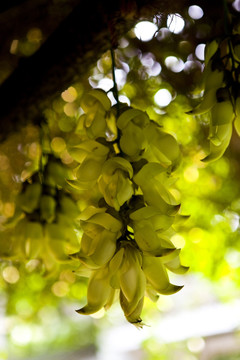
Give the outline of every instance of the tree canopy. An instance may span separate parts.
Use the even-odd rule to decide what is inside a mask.
[[[240,93],[240,9],[238,1],[159,1],[122,1],[93,3],[76,0],[45,1],[16,0],[0,5],[1,48],[0,53],[0,96],[1,100],[0,121],[0,225],[1,291],[6,303],[6,313],[19,316],[17,321],[46,325],[48,316],[58,321],[57,311],[63,315],[67,303],[80,314],[94,314],[107,310],[118,300],[128,322],[142,328],[142,313],[147,315],[148,299],[156,303],[161,295],[170,295],[181,290],[189,266],[189,273],[201,273],[215,282],[217,295],[224,300],[239,293],[239,230],[240,192],[238,184],[239,173]],[[69,331],[45,337],[45,346],[76,345],[75,331],[67,315],[62,321]],[[82,334],[81,346],[94,342],[93,325],[79,317],[78,333]],[[29,354],[35,353],[29,344]]]

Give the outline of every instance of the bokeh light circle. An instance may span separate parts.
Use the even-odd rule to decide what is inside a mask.
[[[172,100],[172,96],[170,92],[166,89],[159,89],[155,95],[154,94],[154,99],[155,103],[161,107],[164,107],[168,105]]]
[[[197,20],[203,17],[204,13],[201,7],[200,7],[196,5],[193,5],[188,8],[188,13],[189,15],[192,19]]]
[[[183,29],[185,25],[185,22],[183,18],[178,14],[169,14],[167,18],[167,26],[169,30],[173,33],[177,34],[181,32]]]
[[[137,23],[134,29],[135,34],[138,39],[145,42],[150,41],[153,37],[155,33],[158,29],[157,25],[149,21],[142,21],[138,23]]]

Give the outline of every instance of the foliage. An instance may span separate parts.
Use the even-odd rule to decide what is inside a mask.
[[[209,16],[206,4],[206,18],[195,20],[183,9],[185,28],[178,33],[171,31],[166,19],[156,17],[154,21],[159,27],[151,41],[141,42],[131,30],[120,42],[113,60],[110,50],[103,55],[91,73],[80,83],[74,83],[45,111],[41,126],[27,125],[20,133],[11,135],[0,147],[1,179],[0,203],[2,214],[0,226],[1,285],[7,299],[7,310],[9,314],[17,313],[25,321],[31,321],[44,311],[44,307],[59,308],[63,313],[65,299],[75,307],[77,302],[81,303],[80,314],[91,314],[110,307],[117,295],[126,318],[129,322],[141,327],[141,314],[145,295],[155,301],[159,294],[171,294],[182,287],[171,284],[168,271],[183,274],[188,268],[181,265],[179,258],[180,249],[185,245],[182,256],[183,263],[189,265],[192,272],[200,272],[217,282],[216,290],[223,299],[231,297],[239,287],[239,270],[237,266],[239,259],[238,228],[240,195],[238,185],[239,165],[238,161],[239,107],[239,22],[238,13],[229,1],[216,28],[209,29]],[[166,106],[157,101],[158,90],[167,90],[171,98]],[[198,58],[195,51],[198,46],[205,44],[205,60]],[[229,280],[234,288],[228,295]],[[228,290],[221,292],[220,287]]]

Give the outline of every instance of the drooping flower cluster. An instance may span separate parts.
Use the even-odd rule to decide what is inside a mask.
[[[30,182],[23,183],[23,188],[16,198],[16,206],[14,216],[6,221],[4,225],[5,231],[2,233],[0,253],[1,259],[8,260],[17,260],[23,263],[33,259],[37,259],[41,262],[42,270],[48,273],[52,273],[57,270],[61,263],[70,263],[73,261],[68,257],[71,253],[79,250],[80,242],[75,230],[78,225],[80,212],[75,202],[68,192],[59,187],[57,179],[61,179],[63,174],[63,169],[61,165],[55,161],[49,160],[44,171],[44,181],[40,180],[39,173],[34,174]]]
[[[206,45],[205,54],[205,66],[203,74],[203,78],[204,94],[200,103],[189,113],[194,115],[198,115],[208,113],[210,118],[209,135],[209,153],[202,161],[207,162],[216,160],[222,156],[230,143],[233,127],[240,136],[240,102],[239,85],[240,57],[239,34],[235,33],[229,37],[229,35],[219,39],[215,39]]]
[[[158,124],[150,119],[145,112],[120,104],[120,113],[117,117],[117,107],[111,107],[111,103],[104,91],[95,89],[85,96],[81,105],[84,112],[80,117],[75,133],[67,149],[78,165],[73,171],[75,177],[67,183],[89,198],[80,216],[81,227],[83,232],[80,251],[72,256],[80,260],[79,273],[89,277],[87,305],[77,311],[82,314],[89,314],[99,311],[102,307],[109,308],[118,292],[121,306],[128,321],[141,327],[141,314],[145,294],[155,301],[159,294],[171,294],[182,288],[170,283],[167,269],[177,273],[183,273],[188,269],[180,264],[179,251],[171,241],[178,216],[179,206],[171,192],[172,182],[171,174],[180,161],[180,152],[178,144],[173,136],[164,132]]]

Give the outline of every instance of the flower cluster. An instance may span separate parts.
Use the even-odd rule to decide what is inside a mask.
[[[89,199],[84,205],[80,217],[81,221],[82,235],[80,251],[72,256],[80,260],[78,274],[89,277],[87,305],[77,311],[82,314],[91,314],[103,308],[108,309],[118,293],[121,306],[128,321],[138,326],[142,325],[141,314],[145,294],[155,301],[159,294],[172,294],[182,287],[170,284],[167,269],[177,273],[183,273],[188,269],[180,264],[179,251],[170,240],[174,233],[174,227],[179,217],[178,213],[180,206],[171,193],[172,183],[172,173],[180,161],[180,151],[177,141],[172,135],[168,134],[155,122],[151,120],[145,112],[120,104],[120,115],[117,116],[116,107],[112,107],[105,91],[95,89],[84,97],[81,105],[84,112],[80,117],[73,139],[69,144],[68,151],[78,164],[73,171],[73,179],[67,182]]]

